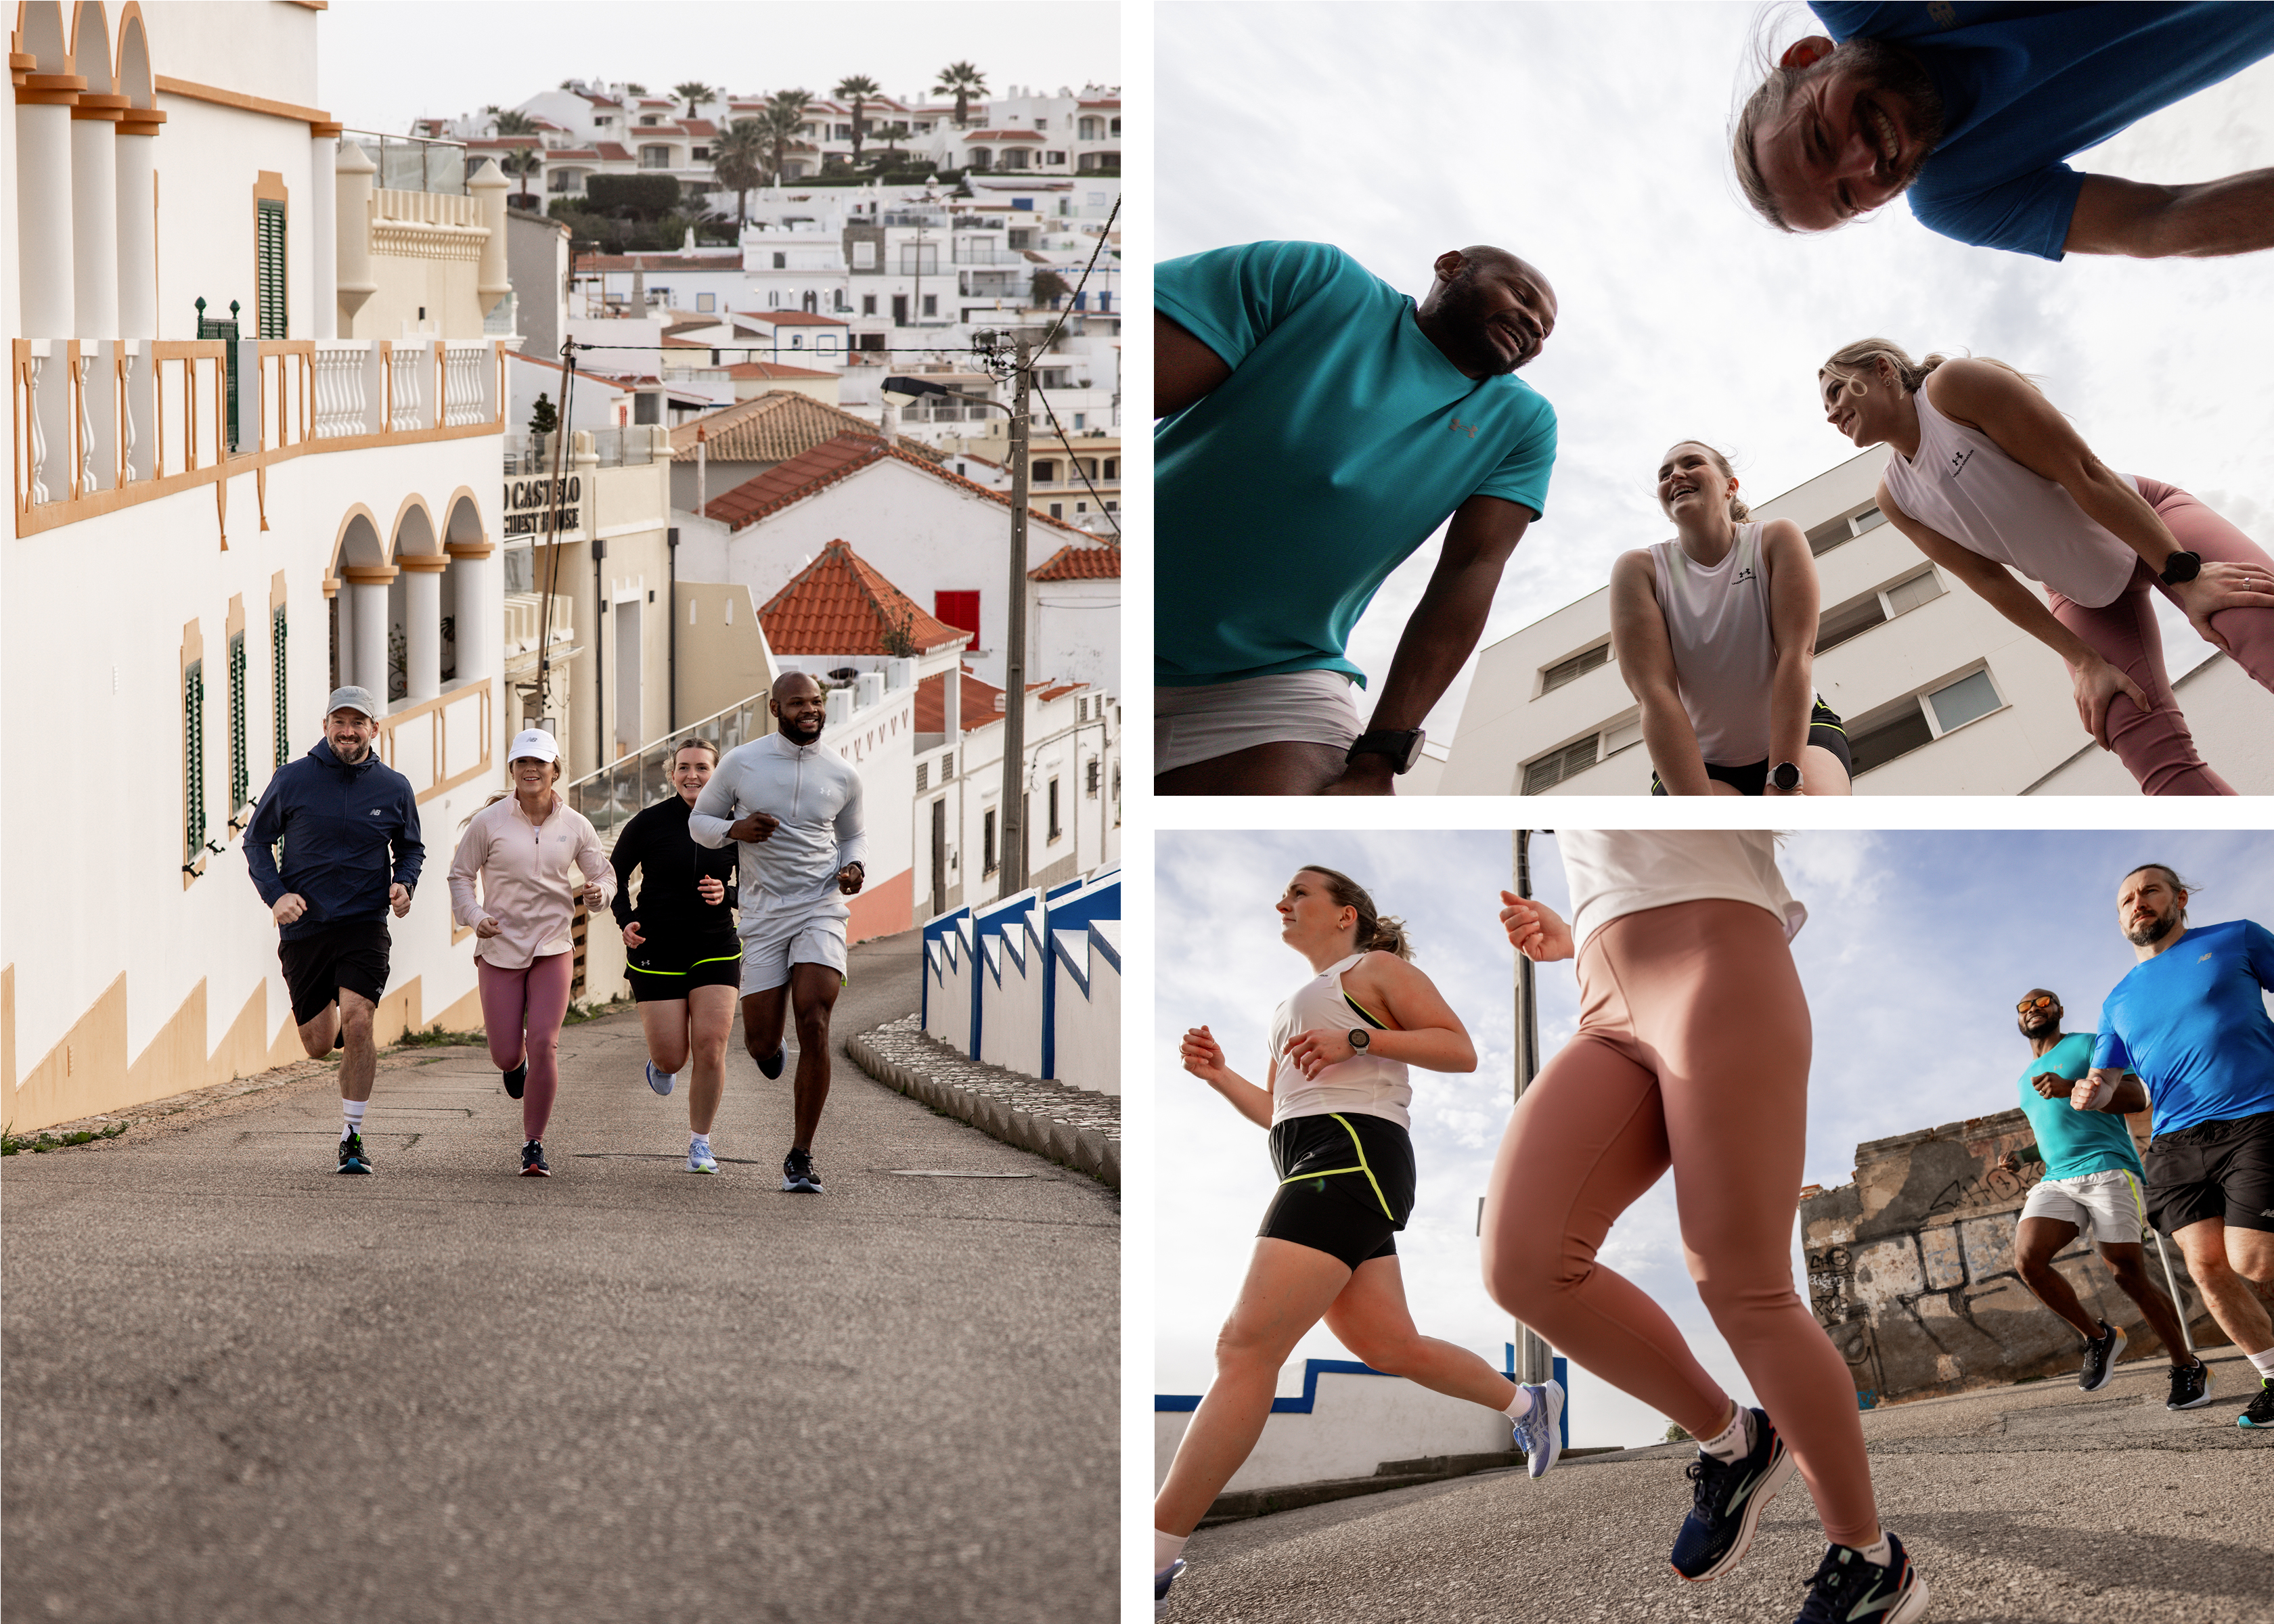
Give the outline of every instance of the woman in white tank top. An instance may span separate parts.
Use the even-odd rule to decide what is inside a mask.
[[[2060,656],[2069,669],[2080,719],[2097,744],[2115,751],[2147,793],[2234,793],[2199,757],[2172,689],[2148,593],[2161,590],[2205,639],[2229,654],[2259,684],[2274,689],[2274,560],[2238,529],[2187,493],[2158,481],[2111,471],[2053,405],[2022,375],[2000,362],[1929,356],[1920,364],[1890,342],[1872,337],[1843,347],[1820,368],[1818,381],[1829,422],[1860,447],[1886,442],[1893,451],[1878,492],[1879,507],[1928,558]],[[2015,570],[2043,583],[2046,602],[2014,578]]]
[[[1401,924],[1380,918],[1364,889],[1332,869],[1299,870],[1278,904],[1283,939],[1311,962],[1314,975],[1276,1011],[1263,1086],[1233,1074],[1208,1027],[1188,1030],[1181,1046],[1182,1064],[1269,1135],[1279,1188],[1262,1224],[1239,1299],[1217,1342],[1217,1375],[1190,1423],[1155,1501],[1156,1594],[1174,1578],[1184,1542],[1260,1439],[1280,1370],[1300,1338],[1322,1319],[1339,1342],[1369,1367],[1508,1414],[1537,1477],[1555,1462],[1563,1394],[1555,1382],[1520,1387],[1473,1353],[1416,1332],[1405,1301],[1394,1238],[1413,1205],[1415,1177],[1407,1127],[1408,1065],[1447,1072],[1472,1072],[1478,1058],[1465,1029],[1428,978],[1413,966]]]
[[[1849,766],[1841,720],[1814,694],[1811,666],[1819,599],[1814,562],[1802,531],[1790,520],[1751,523],[1726,458],[1701,442],[1684,441],[1670,449],[1657,472],[1658,500],[1677,526],[1676,538],[1620,555],[1610,582],[1613,645],[1622,675],[1641,707],[1644,740],[1654,768],[1653,794],[1849,794]]]

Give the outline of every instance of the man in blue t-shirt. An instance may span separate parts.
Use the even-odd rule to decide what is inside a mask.
[[[2147,257],[2232,255],[2274,247],[2274,169],[2193,184],[2159,185],[2075,171],[2065,161],[2153,112],[2221,81],[2274,51],[2274,5],[2213,0],[2150,4],[2086,0],[2022,4],[2011,0],[1811,0],[1831,37],[1809,36],[1786,49],[1742,111],[1732,132],[1732,158],[1748,201],[1784,231],[1829,230],[1908,192],[1914,215],[1931,229],[1962,242],[2059,259],[2068,252]]]
[[[2215,1320],[2250,1360],[2260,1379],[2259,1391],[2238,1422],[2247,1427],[2274,1427],[2274,1322],[2252,1290],[2274,1289],[2274,1022],[2267,1013],[2263,993],[2274,986],[2274,933],[2247,920],[2190,928],[2185,916],[2189,888],[2169,866],[2150,863],[2127,873],[2119,889],[2119,919],[2138,961],[2105,1001],[2090,1077],[2072,1093],[2071,1106],[2083,1110],[2111,1110],[2125,1072],[2136,1072],[2153,1103],[2153,1135],[2145,1161],[2146,1204],[2151,1223],[2177,1240]]]
[[[2158,1338],[2172,1362],[2167,1410],[2194,1409],[2209,1402],[2207,1369],[2191,1352],[2172,1303],[2148,1274],[2140,1235],[2145,1224],[2140,1157],[2122,1113],[2144,1109],[2149,1102],[2137,1077],[2126,1073],[2104,1111],[2075,1111],[2067,1101],[2090,1067],[2094,1034],[2063,1033],[2061,1002],[2048,989],[2034,989],[2017,1004],[2018,1026],[2033,1054],[2018,1078],[2019,1102],[2037,1135],[2037,1151],[2045,1174],[2030,1190],[2019,1216],[2014,1245],[2017,1270],[2031,1290],[2083,1338],[2087,1350],[2077,1383],[2085,1392],[2099,1391],[2112,1380],[2127,1333],[2085,1312],[2069,1280],[2053,1267],[2053,1259],[2089,1228],[2103,1261]],[[2016,1173],[2029,1156],[2009,1151],[2002,1165]]]
[[[1251,243],[1165,262],[1156,270],[1156,792],[1162,793],[1385,793],[1420,755],[1422,721],[1476,645],[1508,557],[1543,507],[1556,442],[1553,408],[1512,373],[1538,356],[1555,326],[1556,297],[1541,273],[1506,251],[1480,245],[1439,256],[1430,292],[1419,304],[1326,244]],[[1366,678],[1345,653],[1351,630],[1385,578],[1449,518],[1441,556],[1361,733],[1350,691]]]

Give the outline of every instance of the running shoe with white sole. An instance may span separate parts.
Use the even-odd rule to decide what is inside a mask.
[[[651,1091],[659,1096],[668,1096],[673,1091],[675,1082],[675,1073],[662,1071],[650,1060],[644,1063],[645,1079]]]
[[[757,1063],[763,1075],[771,1079],[778,1079],[782,1074],[785,1066],[787,1051],[785,1043],[778,1046],[771,1056],[760,1059]]]
[[[502,1078],[503,1087],[509,1098],[518,1100],[523,1097],[528,1068],[526,1059],[503,1073]]]
[[[1859,1550],[1838,1545],[1831,1545],[1811,1582],[1810,1590],[1795,1624],[1913,1624],[1927,1616],[1931,1590],[1912,1566],[1899,1538],[1889,1533],[1890,1561],[1885,1566],[1871,1563]]]
[[[783,1166],[783,1189],[785,1192],[823,1193],[823,1188],[819,1175],[814,1168],[809,1152],[794,1147],[787,1155]]]
[[[525,1143],[522,1154],[521,1176],[550,1177],[550,1169],[540,1142],[533,1139]]]
[[[367,1175],[374,1170],[358,1133],[351,1133],[339,1143],[337,1173],[346,1175]]]
[[[2126,1334],[2120,1328],[2111,1327],[2102,1319],[2100,1336],[2089,1340],[2086,1353],[2077,1380],[2078,1387],[2086,1392],[2097,1392],[2105,1387],[2113,1378],[2117,1360],[2127,1342]]]
[[[716,1174],[719,1169],[715,1156],[707,1144],[699,1139],[691,1140],[688,1156],[687,1171],[697,1174]]]
[[[1526,1455],[1530,1477],[1539,1478],[1555,1464],[1561,1454],[1561,1418],[1565,1404],[1565,1395],[1560,1383],[1552,1380],[1547,1384],[1524,1384],[1523,1390],[1531,1396],[1532,1403],[1522,1417],[1511,1420],[1515,1446]]]
[[[2197,1357],[2187,1365],[2172,1366],[2170,1380],[2170,1391],[2166,1405],[2168,1410],[2178,1411],[2203,1407],[2211,1402],[2208,1369]]]
[[[1703,1454],[1684,1470],[1695,1484],[1693,1505],[1679,1532],[1668,1560],[1680,1576],[1693,1583],[1711,1580],[1729,1570],[1747,1552],[1765,1508],[1790,1480],[1796,1465],[1774,1425],[1762,1410],[1751,1409],[1753,1443],[1751,1452],[1730,1463]]]
[[[1158,1570],[1156,1575],[1156,1619],[1165,1617],[1168,1594],[1175,1578],[1185,1569],[1186,1562],[1180,1558],[1173,1560],[1167,1568]]]
[[[2237,1425],[2248,1429],[2274,1429],[2274,1380],[2262,1380],[2261,1387],[2248,1407],[2237,1418]]]

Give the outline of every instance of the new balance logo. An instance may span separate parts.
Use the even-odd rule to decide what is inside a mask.
[[[2197,961],[2198,963],[2209,961],[2213,957],[2213,953],[2209,951],[2200,956]]]
[[[369,809],[368,816],[374,817],[382,816],[382,809],[375,808]]]

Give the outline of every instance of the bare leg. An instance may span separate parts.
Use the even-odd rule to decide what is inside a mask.
[[[2090,1342],[2099,1335],[2098,1322],[2084,1310],[2067,1280],[2053,1267],[2052,1259],[2079,1234],[2079,1227],[2071,1222],[2042,1217],[2022,1219],[2016,1232],[2015,1254],[2017,1271],[2029,1289],[2049,1308]],[[2136,1257],[2138,1246],[2130,1248]]]
[[[794,1094],[794,1148],[809,1150],[831,1086],[830,1019],[843,979],[841,973],[826,965],[801,963],[791,966],[790,992],[800,1046]]]
[[[2243,1353],[2257,1355],[2274,1346],[2274,1322],[2251,1287],[2255,1278],[2274,1282],[2274,1234],[2230,1229],[2219,1219],[2205,1219],[2182,1228],[2172,1237],[2180,1244],[2190,1272],[2215,1320]],[[2235,1267],[2238,1259],[2247,1263],[2255,1274]]]
[[[690,1132],[708,1135],[723,1096],[725,1056],[733,1027],[737,1001],[734,987],[711,986],[691,989],[687,1004],[686,1039],[693,1066],[689,1094]]]
[[[689,1056],[688,1000],[643,1001],[636,1005],[649,1057],[659,1072],[676,1073],[686,1064]]]
[[[297,1026],[297,1033],[305,1051],[310,1058],[322,1058],[332,1053],[339,1030],[339,1012],[336,1004],[327,1004],[314,1019]]]
[[[1823,747],[1811,745],[1803,748],[1800,764],[1803,777],[1803,786],[1805,793],[1811,796],[1847,796],[1852,794],[1852,782],[1849,772],[1834,753]]]
[[[1156,775],[1154,782],[1156,795],[1315,795],[1342,775],[1346,767],[1345,750],[1334,746],[1310,742],[1280,741],[1256,746]]]
[[[741,997],[741,1009],[746,1050],[754,1061],[769,1061],[782,1047],[785,1023],[789,1006],[789,987],[787,983]]]
[[[1404,1292],[1399,1262],[1394,1255],[1363,1261],[1325,1313],[1326,1325],[1345,1349],[1374,1369],[1404,1379],[1434,1391],[1503,1411],[1516,1400],[1517,1386],[1472,1351],[1419,1334],[1413,1324]]]
[[[376,1057],[373,1026],[375,1009],[372,1001],[359,994],[343,988],[338,994],[338,1006],[345,1041],[340,1072],[340,1086],[343,1101],[369,1101],[375,1077]]]
[[[2100,1243],[2098,1249],[2120,1289],[2141,1308],[2147,1323],[2161,1341],[2172,1365],[2184,1366],[2192,1361],[2174,1305],[2149,1274],[2145,1265],[2143,1246],[2137,1243]]]

